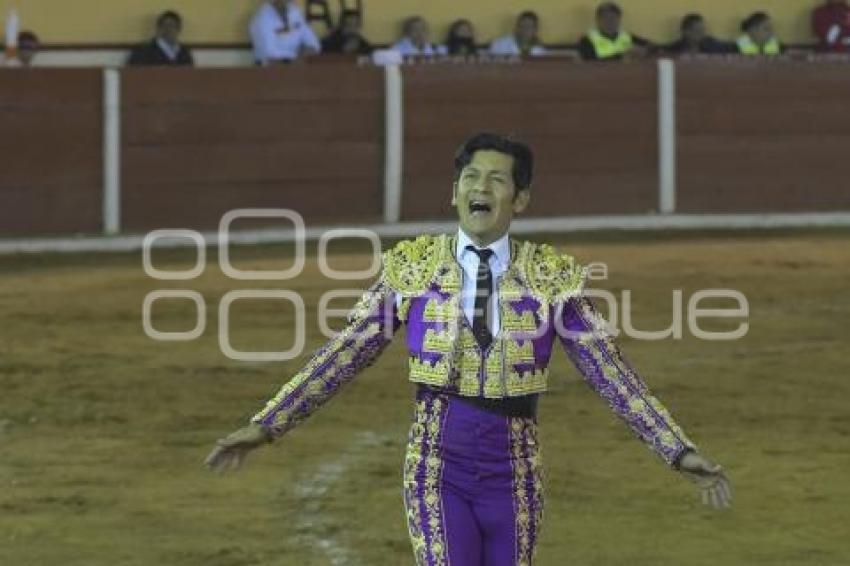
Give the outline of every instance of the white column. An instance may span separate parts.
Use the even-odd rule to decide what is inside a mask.
[[[385,151],[384,204],[384,223],[396,223],[400,221],[401,214],[403,155],[403,88],[401,71],[399,65],[386,65],[385,70]]]
[[[121,198],[120,175],[120,123],[121,119],[120,110],[120,72],[116,69],[104,69],[103,74],[103,212],[103,227],[104,233],[109,235],[119,233],[121,229],[120,222],[120,202]]]
[[[659,59],[658,64],[658,137],[659,159],[659,211],[664,214],[674,213],[676,209],[676,94],[675,63],[669,59]]]

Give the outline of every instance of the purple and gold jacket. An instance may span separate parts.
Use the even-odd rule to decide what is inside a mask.
[[[384,254],[381,278],[364,294],[349,316],[348,326],[313,354],[312,358],[251,421],[264,425],[273,435],[281,435],[305,419],[380,354],[403,323],[406,327],[410,380],[465,396],[500,398],[546,392],[549,361],[556,336],[586,381],[648,446],[671,466],[688,450],[697,449],[621,354],[589,298],[582,295],[586,272],[570,256],[558,254],[551,246],[511,240],[511,262],[498,284],[500,330],[488,348],[482,352],[460,307],[462,272],[454,256],[455,235],[425,236],[401,242]]]

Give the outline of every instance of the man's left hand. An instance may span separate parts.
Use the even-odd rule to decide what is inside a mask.
[[[731,506],[732,495],[730,483],[721,466],[694,452],[687,452],[679,463],[679,470],[685,477],[698,485],[701,492],[702,502],[715,508],[727,508]]]

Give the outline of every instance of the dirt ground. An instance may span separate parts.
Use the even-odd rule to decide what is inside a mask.
[[[302,427],[254,455],[237,475],[218,477],[200,466],[215,440],[246,421],[304,360],[268,363],[230,361],[218,347],[218,305],[226,291],[253,288],[292,289],[305,297],[308,351],[322,343],[315,316],[319,296],[340,285],[320,275],[313,256],[295,281],[249,283],[226,278],[215,265],[215,250],[209,250],[213,264],[195,281],[154,281],[143,274],[140,254],[0,257],[0,564],[7,565],[390,565],[412,565],[401,501],[401,458],[412,405],[402,340]],[[622,341],[625,352],[705,454],[725,465],[734,487],[734,508],[719,512],[700,506],[694,487],[666,468],[618,422],[556,349],[551,391],[541,402],[542,440],[548,475],[545,522],[537,561],[541,566],[589,565],[840,565],[850,563],[850,390],[847,327],[850,316],[850,232],[827,232],[561,238],[556,244],[582,260],[607,262],[610,276],[595,287],[632,292],[634,326],[655,330],[671,325],[673,290],[682,289],[685,302],[699,288],[739,289],[749,300],[748,334],[737,341],[699,341],[686,328],[682,340]],[[141,315],[144,296],[154,289],[190,289],[202,293],[207,307],[206,331],[191,342],[156,342],[143,333]],[[230,325],[233,346],[246,350],[286,349],[293,337],[293,310],[281,302],[235,302]],[[288,264],[286,245],[234,249],[234,261],[240,268],[275,269]],[[164,300],[154,308],[154,325],[161,330],[186,330],[195,323],[195,312],[188,301]],[[330,261],[336,269],[364,268],[367,256],[354,249],[336,251]],[[191,253],[155,252],[157,267],[179,269],[192,265]],[[709,324],[715,329],[735,329],[740,319]]]

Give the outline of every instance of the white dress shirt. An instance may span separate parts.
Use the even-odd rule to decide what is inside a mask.
[[[455,257],[462,270],[462,282],[460,304],[462,310],[470,326],[473,324],[477,286],[477,274],[480,260],[478,255],[474,252],[465,248],[469,245],[478,248],[463,230],[459,228],[456,241]],[[493,279],[493,290],[489,307],[490,312],[489,327],[492,335],[496,336],[500,329],[498,291],[501,278],[507,269],[511,260],[509,235],[506,234],[486,247],[494,252],[490,259],[489,264]],[[403,295],[397,294],[395,298],[396,307],[400,307],[403,299]]]
[[[307,46],[318,52],[321,48],[320,41],[306,21],[300,9],[293,3],[287,4],[287,12],[288,26],[284,25],[284,21],[278,10],[268,2],[265,2],[254,15],[250,27],[250,31],[254,52],[255,59],[263,65],[272,60],[293,60],[298,58],[302,46]]]
[[[411,40],[407,37],[405,37],[396,42],[392,47],[392,49],[399,52],[403,56],[425,56],[446,55],[448,52],[446,47],[442,45],[427,44],[421,49],[415,46]]]
[[[514,35],[509,35],[493,40],[488,51],[494,55],[520,55],[521,51]],[[546,49],[540,45],[536,45],[531,48],[530,53],[531,56],[540,56],[546,54]]]
[[[470,326],[473,324],[477,286],[477,277],[480,260],[478,254],[465,248],[470,245],[477,248],[477,247],[463,230],[459,228],[455,254],[463,272],[461,294],[461,307]],[[493,291],[489,306],[489,325],[492,336],[496,336],[500,329],[498,294],[499,283],[510,262],[510,243],[508,233],[485,247],[494,252],[490,259],[489,264],[493,279]]]
[[[177,44],[173,46],[163,39],[163,38],[159,37],[156,40],[157,45],[167,58],[172,61],[176,61],[178,57],[180,50],[180,46],[181,45]]]

